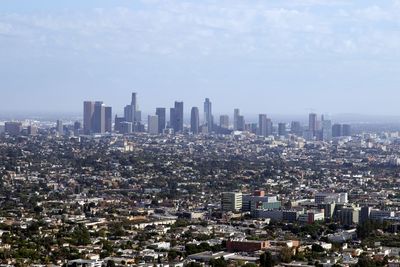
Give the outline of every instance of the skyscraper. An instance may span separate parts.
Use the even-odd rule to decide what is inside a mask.
[[[85,101],[84,104],[84,117],[83,128],[84,134],[88,135],[91,134],[92,130],[92,123],[94,111],[94,104],[96,104],[92,101]]]
[[[211,133],[213,129],[213,123],[212,108],[212,104],[209,99],[210,98],[206,98],[204,104],[204,122],[208,129],[208,133]]]
[[[313,113],[310,113],[309,116],[309,131],[310,131],[312,136],[314,137],[316,136],[317,128],[318,128],[317,125],[318,125],[317,120],[317,114]]]
[[[342,135],[342,125],[340,124],[334,124],[332,127],[332,136],[335,137],[341,137]]]
[[[269,118],[267,118],[266,121],[266,135],[269,136],[273,135],[273,124],[271,119]]]
[[[198,134],[199,132],[199,109],[196,107],[192,107],[191,112],[191,132],[194,134]]]
[[[352,135],[351,130],[351,125],[347,124],[343,124],[342,127],[342,135],[345,136],[350,136]]]
[[[238,119],[240,118],[238,118],[240,115],[240,111],[237,107],[235,110],[234,108],[234,121],[233,125],[234,123],[233,127],[235,131],[238,130]]]
[[[296,121],[292,121],[291,124],[291,133],[296,135],[297,136],[302,136],[302,131],[300,122]]]
[[[164,108],[158,107],[160,108],[156,108],[156,114],[158,117],[158,131],[161,135],[162,134],[166,126],[166,108]]]
[[[258,134],[261,136],[267,136],[267,115],[265,114],[259,114],[258,132]]]
[[[92,128],[92,132],[94,133],[101,134],[105,132],[105,107],[102,101],[96,101],[94,105],[94,110],[92,124],[93,122]]]
[[[332,138],[332,125],[331,120],[325,120],[325,118],[322,122],[322,140],[325,141],[330,141]]]
[[[151,134],[157,134],[159,133],[158,116],[156,115],[149,115],[148,118],[148,133]]]
[[[56,127],[57,134],[60,136],[64,135],[63,122],[61,120],[57,120]]]
[[[173,128],[175,133],[182,132],[183,132],[183,102],[181,102],[175,101],[175,103],[174,108],[171,108],[170,111],[170,119],[171,127]]]
[[[236,125],[237,123],[237,129],[235,130],[240,131],[244,131],[245,129],[245,123],[244,116],[240,115],[238,115],[236,119],[237,119]]]
[[[281,136],[286,136],[286,123],[279,123],[278,126],[278,135]]]
[[[227,115],[221,115],[220,118],[220,127],[226,129],[230,128],[229,127],[229,116]]]
[[[112,131],[112,108],[107,106],[106,108],[105,106],[105,132],[111,133]]]

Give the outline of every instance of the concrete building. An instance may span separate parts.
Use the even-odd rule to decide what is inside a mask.
[[[159,119],[157,115],[149,115],[148,118],[148,133],[151,134],[155,135],[159,133],[159,126],[158,121]]]
[[[227,212],[231,211],[232,212],[238,212],[242,210],[242,193],[240,192],[226,192],[222,193],[222,198],[221,205],[222,211]]]

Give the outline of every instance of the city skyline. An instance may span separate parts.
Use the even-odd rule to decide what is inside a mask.
[[[142,112],[152,111],[153,106],[163,106],[178,99],[190,106],[200,106],[204,95],[213,100],[215,113],[222,113],[237,107],[248,113],[256,114],[261,111],[277,114],[291,114],[308,113],[310,108],[323,113],[349,113],[391,115],[400,115],[397,105],[399,77],[398,26],[400,6],[397,1],[312,1],[246,2],[237,0],[212,2],[178,1],[88,1],[84,3],[73,1],[58,3],[43,0],[35,1],[35,5],[6,0],[0,9],[0,53],[3,63],[0,69],[1,88],[0,112],[79,112],[81,101],[88,99],[107,99],[110,105],[116,107],[126,103],[126,95],[133,89],[143,96]]]

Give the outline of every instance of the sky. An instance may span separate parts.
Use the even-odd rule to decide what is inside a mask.
[[[211,98],[214,113],[230,113],[236,107],[241,109],[242,113],[293,114],[306,113],[312,110],[321,113],[350,113],[380,115],[400,115],[400,1],[340,0],[155,0],[34,0],[0,0],[0,112],[81,112],[83,100],[102,100],[119,112],[130,100],[130,92],[137,92],[140,106],[144,112],[153,112],[157,106],[172,107],[175,100],[185,101],[185,113],[193,106],[202,107],[205,96]]]

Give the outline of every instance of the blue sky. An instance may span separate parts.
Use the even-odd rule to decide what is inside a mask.
[[[35,0],[1,0],[0,8],[0,111],[80,112],[83,99],[103,100],[118,112],[129,101],[130,91],[137,91],[142,110],[150,113],[158,106],[172,107],[174,100],[184,100],[187,112],[192,105],[201,107],[205,97],[210,97],[216,113],[230,113],[235,106],[247,113],[299,114],[312,109],[321,113],[400,114],[398,102],[400,98],[400,1],[336,0],[245,0],[206,0],[202,1],[150,0],[117,1],[95,0],[75,1]]]

